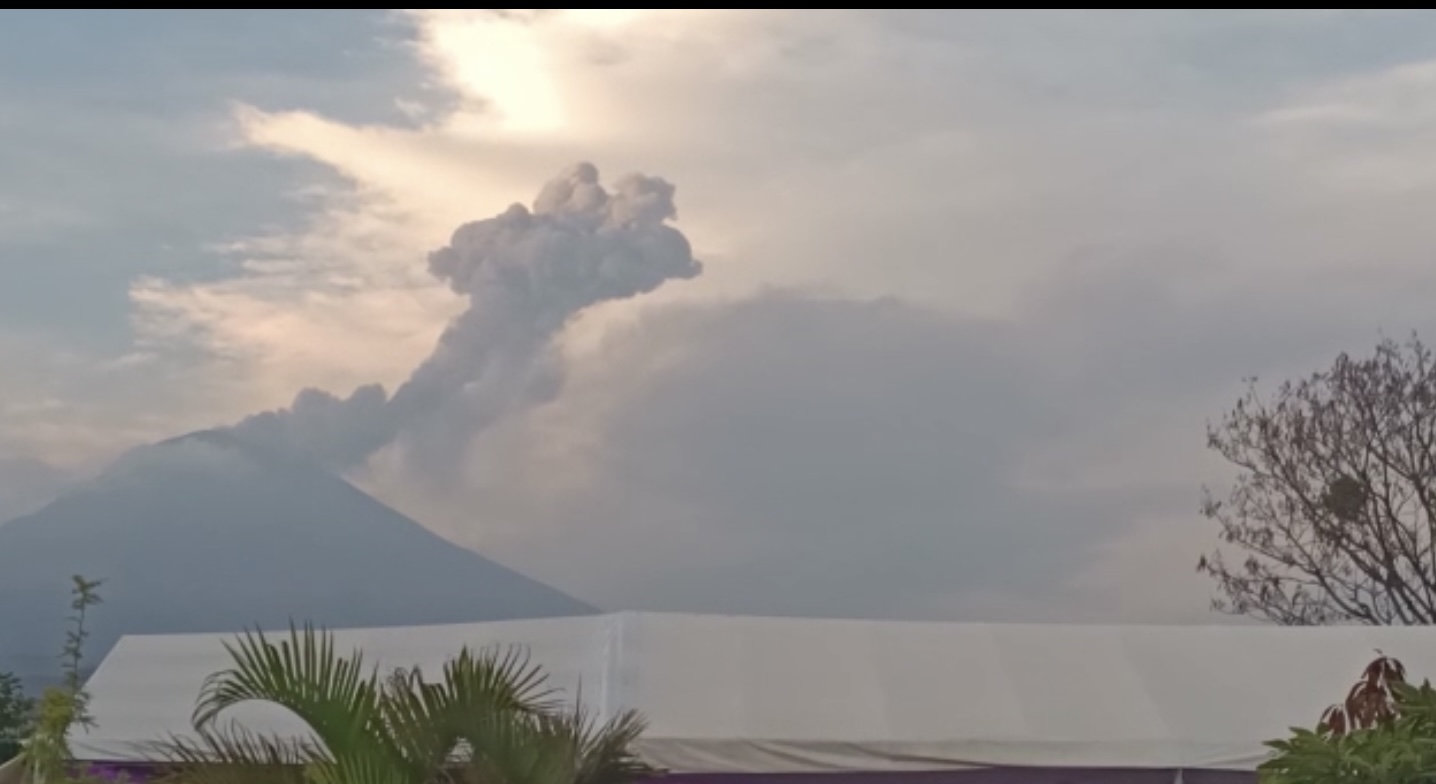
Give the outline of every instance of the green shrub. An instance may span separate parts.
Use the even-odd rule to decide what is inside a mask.
[[[46,689],[38,703],[33,727],[22,752],[32,784],[100,784],[103,777],[91,771],[88,766],[77,765],[72,758],[67,734],[73,726],[92,726],[87,710],[88,696],[83,687],[81,672],[83,645],[88,635],[86,621],[88,608],[101,602],[97,589],[101,583],[75,575],[73,579],[70,627],[62,653],[64,679],[61,686]]]
[[[0,672],[0,763],[4,763],[18,754],[22,746],[22,739],[28,734],[33,716],[34,702],[25,695],[20,679],[11,673]]]
[[[1436,784],[1436,691],[1427,680],[1417,687],[1406,682],[1403,665],[1384,655],[1368,666],[1361,679],[1351,688],[1345,701],[1327,710],[1314,730],[1293,728],[1291,737],[1267,744],[1277,753],[1258,768],[1261,784]]]

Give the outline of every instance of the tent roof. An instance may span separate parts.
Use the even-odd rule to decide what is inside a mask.
[[[1265,755],[1264,741],[1284,734],[1291,725],[1312,725],[1325,707],[1341,696],[1379,649],[1402,660],[1414,678],[1436,673],[1436,628],[1192,626],[1176,627],[921,623],[622,613],[574,618],[338,631],[339,648],[357,647],[386,668],[417,665],[432,673],[463,645],[523,644],[569,695],[579,694],[601,717],[630,706],[643,712],[651,724],[641,750],[654,764],[684,772],[896,771],[995,765],[1094,767],[1252,769]],[[72,745],[78,758],[115,761],[143,757],[136,745],[184,731],[204,677],[229,665],[221,643],[233,635],[167,635],[123,637],[89,681],[95,729],[75,733]],[[303,731],[295,719],[271,705],[237,707],[232,717],[251,730],[292,734]]]

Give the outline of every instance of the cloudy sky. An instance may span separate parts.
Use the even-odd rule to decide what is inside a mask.
[[[397,447],[378,451],[350,478],[435,529],[605,607],[900,617],[1207,621],[1208,586],[1191,568],[1213,534],[1196,512],[1202,484],[1222,485],[1226,471],[1204,451],[1204,425],[1232,404],[1244,378],[1300,375],[1389,335],[1436,328],[1436,220],[1436,16],[1429,12],[606,11],[88,11],[4,12],[0,50],[0,514],[15,514],[133,445],[284,406],[307,386],[345,396],[358,385],[403,383],[467,303],[425,263],[459,225],[533,201],[547,180],[590,161],[609,187],[633,171],[676,185],[677,220],[704,272],[582,313],[552,342],[550,387],[470,429],[441,472]]]

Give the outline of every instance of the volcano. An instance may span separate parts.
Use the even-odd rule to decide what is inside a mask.
[[[332,628],[428,624],[591,614],[595,608],[444,539],[309,460],[254,444],[218,429],[193,434],[129,451],[99,476],[35,512],[0,525],[0,667],[34,683],[58,672],[57,653],[63,642],[72,574],[103,580],[103,605],[92,612],[86,658],[94,666],[122,634],[227,632],[307,621]]]

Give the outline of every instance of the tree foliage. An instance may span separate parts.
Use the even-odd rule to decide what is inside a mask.
[[[84,643],[88,636],[86,622],[89,608],[102,602],[98,589],[103,582],[76,575],[72,579],[72,595],[70,623],[61,655],[63,680],[61,685],[47,689],[43,694],[37,707],[33,730],[24,745],[23,754],[32,781],[36,784],[56,784],[60,782],[90,784],[100,778],[86,767],[74,764],[68,740],[69,731],[76,726],[88,727],[93,724],[88,712],[88,696],[83,687],[81,671]]]
[[[1209,428],[1208,445],[1239,471],[1224,500],[1207,493],[1202,512],[1218,524],[1224,546],[1202,558],[1197,567],[1217,582],[1216,609],[1293,626],[1348,621],[1377,625],[1436,623],[1436,412],[1436,356],[1414,336],[1403,344],[1384,339],[1370,358],[1339,356],[1331,367],[1298,381],[1284,383],[1268,398],[1259,394],[1255,382],[1220,424]],[[1229,561],[1226,544],[1245,552]]]
[[[1416,687],[1406,682],[1404,669],[1398,661],[1382,656],[1370,664],[1342,702],[1327,710],[1314,729],[1293,728],[1291,737],[1267,744],[1277,753],[1258,768],[1262,784],[1429,784],[1436,782],[1436,692],[1427,681]]]
[[[340,655],[331,634],[305,626],[276,641],[259,632],[247,633],[228,649],[234,664],[207,680],[194,712],[192,735],[161,740],[150,749],[171,762],[170,784],[425,784],[624,784],[655,773],[630,750],[645,727],[640,715],[626,711],[601,724],[580,707],[564,708],[546,684],[546,675],[517,649],[462,650],[445,664],[437,681],[426,681],[418,669],[394,671],[382,678],[377,668],[366,665],[362,652]],[[261,736],[220,720],[233,706],[250,701],[268,702],[284,707],[311,728],[311,739]]]
[[[22,740],[28,732],[33,718],[34,702],[25,693],[20,679],[12,673],[0,672],[0,763],[4,763],[18,754],[21,748]]]

